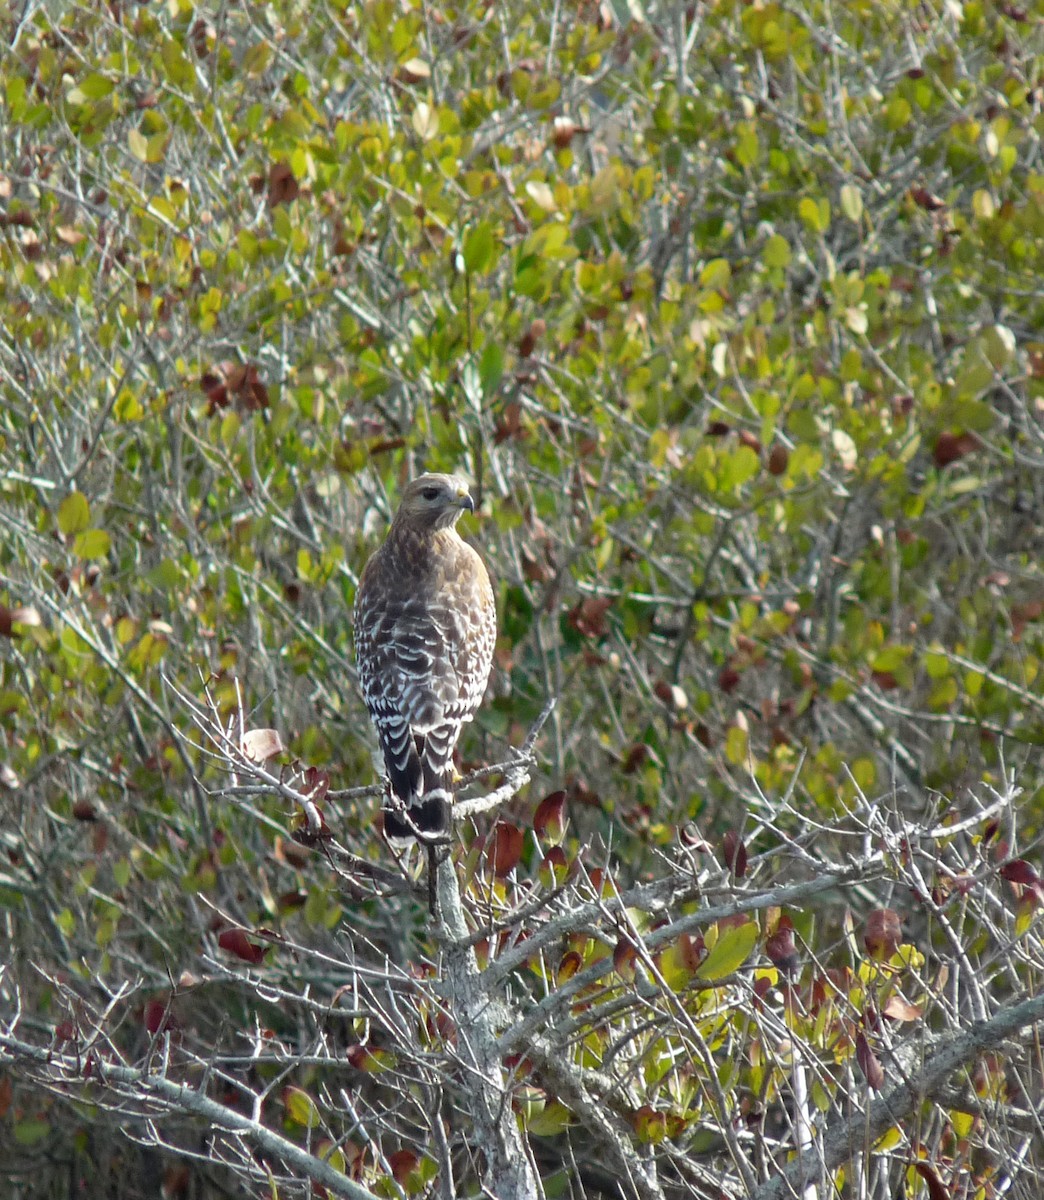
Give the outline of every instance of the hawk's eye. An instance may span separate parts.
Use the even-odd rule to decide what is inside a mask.
[[[423,489],[422,495],[425,500],[430,502],[435,500],[438,498],[439,492],[438,488],[434,486],[428,486]]]

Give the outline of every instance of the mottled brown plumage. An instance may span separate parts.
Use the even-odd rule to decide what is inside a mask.
[[[392,839],[408,839],[418,831],[440,837],[449,833],[452,795],[452,755],[464,723],[471,720],[485,693],[496,635],[495,603],[488,575],[480,556],[458,536],[454,527],[463,510],[475,510],[466,481],[457,476],[427,474],[409,482],[386,540],[370,559],[362,575],[355,604],[355,639],[361,689],[379,738],[388,777],[389,795],[385,805],[385,833]]]

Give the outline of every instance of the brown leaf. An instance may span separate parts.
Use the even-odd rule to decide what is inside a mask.
[[[856,1055],[857,1061],[870,1087],[874,1090],[880,1090],[884,1083],[885,1075],[883,1067],[872,1050],[864,1034],[859,1032],[856,1039]]]
[[[627,982],[633,981],[635,974],[636,948],[633,942],[627,936],[622,936],[618,941],[615,947],[613,956],[614,968],[619,976]]]
[[[606,615],[613,602],[612,597],[587,597],[576,605],[568,614],[568,620],[578,632],[585,636],[597,638],[603,638],[608,631]]]
[[[932,212],[937,211],[945,207],[945,202],[939,197],[930,192],[925,187],[916,187],[910,189],[910,196],[918,206],[927,211]]]
[[[1012,631],[1013,641],[1020,641],[1026,625],[1040,620],[1044,613],[1044,598],[1024,603],[1013,605],[1011,609]]]
[[[494,440],[498,445],[508,440],[526,438],[527,431],[522,424],[522,405],[518,402],[513,400],[506,403],[496,420],[494,431]]]
[[[542,339],[546,332],[546,324],[543,319],[537,318],[531,323],[519,342],[518,351],[521,358],[527,358],[531,356],[538,342]]]
[[[273,208],[283,203],[290,203],[300,195],[300,188],[288,163],[280,162],[273,165],[269,170],[267,200],[269,208]]]
[[[892,995],[884,1006],[883,1014],[893,1020],[904,1022],[910,1022],[918,1020],[923,1014],[924,1009],[923,1005],[916,1005],[908,1002],[898,995]]]
[[[653,689],[656,696],[664,703],[677,711],[684,710],[688,705],[688,697],[682,688],[665,680],[658,680]]]
[[[943,432],[938,435],[933,450],[933,460],[940,469],[966,456],[979,448],[981,444],[980,440],[974,433],[964,432],[959,433]]]
[[[780,476],[786,472],[789,461],[789,452],[786,446],[776,442],[772,448],[769,455],[767,466],[769,473],[774,476]]]
[[[575,975],[582,965],[582,957],[576,950],[570,950],[561,958],[556,975],[556,982],[563,983]]]
[[[394,1179],[400,1184],[406,1184],[411,1174],[417,1167],[420,1160],[415,1153],[407,1149],[401,1149],[392,1153],[388,1157],[388,1163],[391,1168]]]
[[[250,730],[244,733],[241,740],[240,748],[245,757],[255,762],[262,762],[283,752],[285,748],[277,730],[263,728]]]
[[[502,878],[510,874],[518,865],[524,845],[524,836],[522,830],[516,826],[501,820],[494,829],[493,843],[491,855],[491,863],[495,876]]]
[[[68,245],[74,246],[79,244],[86,239],[86,234],[79,230],[71,226],[62,225],[56,227],[55,234],[59,240]]]
[[[900,916],[894,910],[885,908],[871,911],[866,918],[863,938],[865,947],[872,957],[876,959],[888,958],[896,952],[900,943],[902,933]]]
[[[0,636],[13,637],[15,624],[26,626],[38,627],[43,623],[37,608],[30,606],[21,606],[10,608],[0,604]]]

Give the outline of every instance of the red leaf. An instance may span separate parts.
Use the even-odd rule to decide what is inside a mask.
[[[914,1162],[914,1168],[926,1182],[930,1200],[951,1200],[952,1190],[945,1186],[935,1170],[930,1164],[922,1161]]]
[[[864,1034],[860,1032],[856,1039],[856,1055],[857,1061],[870,1087],[874,1090],[879,1090],[883,1085],[885,1078],[884,1070],[880,1062],[874,1054]]]
[[[143,1021],[146,1029],[151,1035],[178,1028],[178,1022],[170,1008],[170,997],[164,999],[154,998],[146,1003],[143,1013]]]
[[[255,966],[264,960],[264,948],[250,941],[245,931],[238,928],[230,928],[223,931],[218,938],[218,944],[224,950]]]
[[[738,833],[733,830],[728,830],[722,838],[722,851],[724,862],[736,878],[743,878],[746,873],[748,862],[746,848]]]
[[[565,826],[564,811],[567,796],[563,789],[549,794],[539,804],[533,817],[533,827],[537,836],[545,839],[556,845],[562,841]]]
[[[78,1039],[78,1032],[76,1024],[72,1019],[66,1018],[57,1025],[55,1031],[55,1037],[57,1041],[62,1042],[75,1043]]]
[[[565,882],[570,872],[570,864],[564,852],[560,846],[553,846],[545,856],[539,867],[538,872],[541,883],[548,888],[559,886]]]
[[[718,678],[718,683],[719,687],[724,693],[729,694],[738,686],[741,677],[739,672],[729,663],[720,672]]]
[[[700,835],[698,829],[694,823],[686,822],[678,831],[679,842],[683,845],[702,852],[710,852],[712,848]]]
[[[1031,887],[1039,882],[1039,875],[1032,865],[1025,860],[1017,859],[1004,863],[1000,868],[1000,875],[1008,882]]]
[[[511,873],[519,863],[524,845],[523,831],[514,825],[501,821],[495,826],[491,859],[492,868],[496,876],[502,878]]]
[[[797,969],[799,965],[799,960],[793,927],[788,917],[782,917],[776,931],[767,940],[765,949],[767,956],[774,965],[782,971],[789,974]]]

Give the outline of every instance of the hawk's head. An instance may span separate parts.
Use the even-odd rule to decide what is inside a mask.
[[[474,513],[475,505],[469,491],[468,482],[461,476],[431,473],[422,475],[409,482],[403,492],[396,520],[401,521],[418,530],[437,530],[453,526],[465,509]]]

